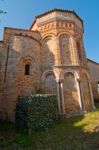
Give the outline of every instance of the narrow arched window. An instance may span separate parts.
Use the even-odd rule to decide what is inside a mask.
[[[80,42],[77,42],[77,50],[79,59],[81,62],[82,58],[81,49]]]
[[[30,75],[30,64],[26,64],[25,67],[25,75]]]

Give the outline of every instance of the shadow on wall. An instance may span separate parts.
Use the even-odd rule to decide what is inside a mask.
[[[10,118],[7,116],[13,116],[14,112],[13,109],[16,103],[15,101],[16,100],[17,92],[17,84],[16,80],[17,74],[17,60],[19,56],[19,53],[11,48],[10,46],[6,46],[5,48],[4,46],[4,51],[2,53],[2,58],[1,56],[2,60],[2,83],[1,87],[2,87],[0,99],[1,103],[0,101],[1,110],[0,114],[0,118],[6,119]],[[15,103],[13,103],[14,101]]]

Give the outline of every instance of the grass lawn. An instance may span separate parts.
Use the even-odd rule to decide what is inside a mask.
[[[34,132],[30,135],[26,135],[22,133],[21,133],[15,129],[14,125],[10,123],[0,122],[0,150],[99,150],[99,106],[96,111],[85,115],[68,118],[66,118],[55,123],[51,128],[41,132]]]

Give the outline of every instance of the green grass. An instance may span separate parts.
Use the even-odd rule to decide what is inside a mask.
[[[52,127],[41,132],[34,132],[30,135],[26,135],[16,130],[14,125],[10,123],[2,122],[0,124],[0,150],[6,150],[4,149],[11,150],[99,150],[99,109],[98,109],[94,112],[92,112],[85,115],[68,118],[63,119],[55,123]],[[99,108],[99,103],[98,106]]]

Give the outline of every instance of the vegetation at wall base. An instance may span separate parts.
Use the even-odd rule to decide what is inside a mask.
[[[56,95],[39,94],[31,96],[23,96],[18,98],[18,102],[16,108],[16,118],[15,123],[17,128],[24,132],[28,132],[31,133],[31,131],[36,130],[36,131],[41,130],[43,130],[47,128],[53,124],[58,118],[58,113],[57,100]]]
[[[8,122],[4,122],[0,121],[0,150],[99,150],[99,105],[97,102],[97,110],[84,115],[71,117],[69,118],[64,118],[60,120],[59,120],[49,128],[39,132],[33,130],[31,134],[25,134],[21,132],[15,128],[14,124]]]

